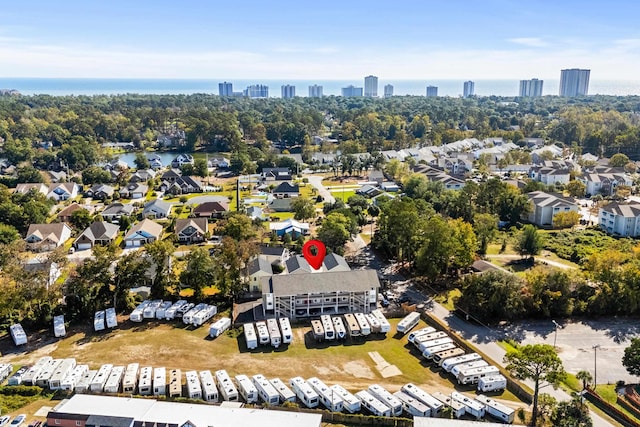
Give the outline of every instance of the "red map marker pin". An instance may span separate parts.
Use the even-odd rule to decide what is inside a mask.
[[[316,240],[310,240],[303,245],[302,252],[305,259],[309,264],[312,267],[316,270],[320,269],[323,263],[326,253],[326,248],[323,242]]]

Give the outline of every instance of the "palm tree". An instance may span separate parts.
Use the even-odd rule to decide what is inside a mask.
[[[576,379],[582,381],[583,387],[583,389],[587,388],[587,385],[593,381],[593,378],[589,372],[585,370],[580,370],[576,375]]]

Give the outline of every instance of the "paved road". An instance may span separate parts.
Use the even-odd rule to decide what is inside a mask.
[[[317,189],[319,194],[323,197],[325,202],[333,203],[335,202],[335,198],[325,187],[322,183],[324,177],[316,175],[307,175],[304,177],[308,178],[310,184]]]

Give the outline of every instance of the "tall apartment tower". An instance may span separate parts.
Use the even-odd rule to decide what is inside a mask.
[[[569,97],[584,96],[588,94],[588,90],[590,74],[590,70],[586,69],[565,69],[561,71],[559,95],[563,97]]]
[[[392,97],[394,94],[394,89],[393,85],[389,84],[388,84],[384,86],[384,96],[385,98]]]
[[[226,81],[222,83],[219,83],[219,96],[221,96],[228,97],[233,96],[233,87],[232,83],[226,82]]]
[[[436,86],[427,86],[426,89],[426,96],[429,97],[437,97],[438,95],[438,87]]]
[[[466,98],[474,95],[475,91],[475,83],[472,81],[466,81],[465,83],[464,81],[463,92],[463,97]]]
[[[269,93],[268,95],[269,90],[268,86],[264,85],[250,85],[243,91],[243,95],[250,98],[269,98]]]
[[[536,78],[530,80],[521,80],[520,84],[519,97],[542,97],[543,81]]]
[[[364,81],[365,85],[364,94],[365,97],[377,97],[378,95],[377,90],[378,92],[378,77],[372,75],[368,75],[370,76],[365,77]]]
[[[323,97],[323,86],[321,85],[312,85],[308,87],[308,96],[312,98],[319,98]]]
[[[295,96],[295,86],[291,85],[282,85],[281,88],[281,97],[284,99],[294,98]]]
[[[363,88],[361,87],[354,87],[353,85],[349,85],[349,86],[342,88],[341,91],[343,97],[362,97],[363,95]]]

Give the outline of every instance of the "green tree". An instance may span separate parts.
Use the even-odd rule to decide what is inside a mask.
[[[70,222],[73,227],[78,231],[82,231],[86,229],[93,221],[93,217],[87,209],[82,208],[77,210],[73,212],[70,218]]]
[[[592,421],[589,414],[588,406],[584,404],[580,401],[581,397],[577,397],[569,401],[563,401],[558,403],[551,417],[551,422],[554,427],[592,427]]]
[[[11,225],[0,223],[0,244],[5,245],[9,244],[20,239],[20,235],[17,229]]]
[[[506,368],[515,377],[522,380],[531,379],[534,383],[534,391],[532,407],[532,425],[537,426],[538,410],[538,399],[540,382],[545,381],[552,385],[554,388],[565,379],[566,375],[560,359],[552,346],[545,344],[532,344],[521,346],[514,350],[509,350],[503,359],[507,364]]]
[[[527,315],[523,299],[524,286],[520,278],[512,274],[498,270],[490,271],[477,275],[465,275],[459,283],[462,293],[456,302],[457,306],[474,317],[482,321],[515,320]]]
[[[294,213],[294,219],[299,220],[305,221],[307,219],[313,219],[316,214],[315,206],[312,201],[305,197],[296,197],[291,203],[291,208]]]
[[[228,237],[224,237],[220,245],[215,248],[214,262],[216,274],[216,286],[223,296],[227,297],[232,301],[236,297],[244,290],[245,284],[244,277],[248,277],[248,267],[250,259],[257,255],[259,251],[257,244],[246,240],[238,242]]]
[[[586,192],[586,185],[580,181],[576,180],[573,180],[568,183],[567,184],[565,188],[569,192],[570,196],[580,198],[585,196]]]
[[[90,166],[82,171],[82,184],[90,186],[96,184],[108,183],[112,181],[111,176],[109,172],[103,169],[98,166]]]
[[[145,154],[141,152],[137,152],[135,156],[134,163],[136,167],[138,170],[143,169],[149,169],[150,167],[150,163],[148,159]]]
[[[617,153],[612,156],[609,160],[608,166],[613,167],[624,167],[628,162],[629,164],[629,157],[626,155],[622,153]]]
[[[326,216],[318,230],[318,239],[322,241],[328,249],[339,254],[344,254],[344,245],[351,239],[350,226],[350,220],[344,214],[337,212],[332,212]]]
[[[553,216],[553,224],[554,228],[562,229],[565,228],[570,228],[578,224],[579,224],[581,217],[580,213],[576,211],[568,211],[566,212],[560,212]]]
[[[516,243],[515,248],[521,256],[529,255],[528,256],[533,259],[535,255],[539,254],[543,246],[542,236],[538,232],[535,226],[528,224],[523,227]]]
[[[640,338],[633,337],[629,346],[625,348],[624,353],[622,360],[623,365],[631,375],[640,376]]]
[[[136,252],[132,252],[120,257],[115,267],[113,279],[113,306],[118,310],[129,310],[131,303],[129,290],[146,284],[146,274],[150,266],[150,262],[148,258],[142,257]]]
[[[220,225],[217,227],[218,233],[232,238],[238,241],[241,240],[247,240],[256,237],[256,230],[250,218],[243,214],[236,212],[231,212],[224,221],[221,221]]]
[[[19,167],[16,172],[17,175],[16,180],[17,183],[40,183],[44,182],[42,175],[37,169],[32,166],[25,166],[23,167]]]
[[[473,227],[477,237],[478,243],[478,252],[483,255],[486,254],[488,246],[497,236],[498,230],[498,219],[496,215],[479,213],[474,215],[473,220]]]
[[[179,280],[182,287],[192,289],[194,293],[193,295],[196,300],[202,300],[204,296],[203,289],[215,283],[215,265],[206,248],[202,247],[197,247],[190,252],[186,257],[186,266],[179,276]]]
[[[155,275],[152,279],[152,283],[150,297],[156,299],[163,299],[167,294],[167,289],[175,284],[177,279],[173,270],[171,260],[175,249],[172,243],[166,240],[158,240],[145,246],[145,252],[149,255],[151,263],[155,268]]]
[[[580,380],[582,382],[583,388],[584,389],[586,389],[589,384],[593,381],[593,378],[589,371],[584,370],[580,370],[576,375],[576,379]]]
[[[193,171],[196,176],[203,177],[207,177],[209,174],[207,162],[207,160],[203,158],[197,158],[194,160],[194,164]]]

